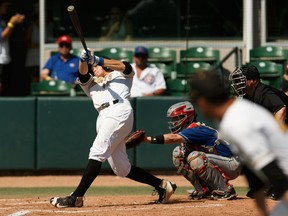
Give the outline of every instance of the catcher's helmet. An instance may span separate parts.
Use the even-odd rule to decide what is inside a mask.
[[[237,68],[232,72],[230,73],[229,77],[229,81],[233,82],[231,84],[231,85],[234,90],[239,97],[243,97],[246,93],[246,76],[244,76],[240,68],[239,67],[235,67]]]
[[[185,102],[180,102],[173,105],[168,109],[167,113],[167,117],[170,118],[170,121],[168,122],[171,133],[177,133],[181,130],[187,127],[190,123],[194,121],[196,116],[194,108],[192,104],[188,101],[183,101]]]

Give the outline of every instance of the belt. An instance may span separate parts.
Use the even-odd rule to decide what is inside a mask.
[[[115,100],[101,104],[99,108],[96,110],[99,112],[104,109],[110,106],[110,105],[117,104],[119,101],[119,99],[117,99]]]

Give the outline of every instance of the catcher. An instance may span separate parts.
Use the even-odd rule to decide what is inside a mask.
[[[190,200],[191,199],[195,199],[212,198],[216,200],[230,200],[235,199],[237,195],[233,185],[229,184],[229,180],[237,178],[241,172],[241,166],[237,156],[234,156],[230,150],[228,143],[218,138],[218,132],[214,129],[205,125],[197,121],[197,116],[193,106],[189,101],[185,101],[172,105],[168,110],[167,117],[172,119],[169,122],[171,134],[166,134],[153,137],[149,136],[145,137],[145,131],[138,130],[128,137],[125,144],[131,147],[131,142],[137,145],[141,142],[149,142],[153,144],[169,144],[182,143],[173,150],[173,163],[177,169],[177,173],[182,175],[194,186],[195,190],[188,190]]]

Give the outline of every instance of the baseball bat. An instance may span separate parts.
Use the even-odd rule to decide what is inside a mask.
[[[83,47],[87,53],[88,51],[87,46],[84,38],[83,33],[78,16],[76,9],[73,5],[71,5],[67,7],[67,10],[69,14],[71,21],[78,36],[79,37]]]

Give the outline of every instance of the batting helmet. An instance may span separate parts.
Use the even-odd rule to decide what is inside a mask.
[[[169,108],[167,112],[167,117],[171,120],[168,122],[171,133],[177,133],[181,130],[187,127],[191,122],[195,121],[196,115],[193,105],[188,101],[183,101],[185,102],[180,102],[173,105]]]

